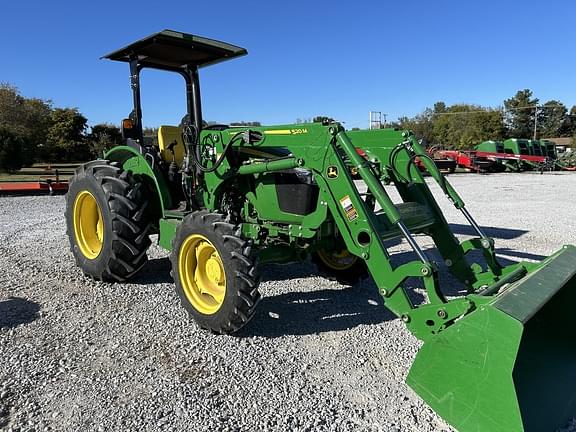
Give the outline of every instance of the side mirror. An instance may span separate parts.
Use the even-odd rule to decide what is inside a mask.
[[[129,139],[135,139],[133,140],[139,139],[137,128],[135,126],[132,120],[128,118],[122,120],[121,127],[121,131],[122,137],[124,140]]]

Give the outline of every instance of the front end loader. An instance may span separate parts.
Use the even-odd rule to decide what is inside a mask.
[[[540,263],[521,262],[503,267],[496,257],[493,239],[487,236],[469,213],[464,202],[441,173],[410,131],[388,129],[348,132],[337,122],[258,127],[207,126],[202,120],[198,68],[247,54],[244,48],[192,35],[165,30],[105,56],[129,64],[135,110],[121,123],[126,145],[114,147],[101,159],[83,165],[72,180],[67,198],[66,219],[72,253],[83,272],[96,280],[126,281],[144,267],[151,234],[157,234],[159,244],[170,252],[172,274],[182,305],[201,327],[222,335],[236,332],[250,320],[258,303],[259,263],[298,262],[311,257],[321,271],[347,284],[370,275],[386,305],[423,342],[406,382],[444,419],[461,431],[551,431],[566,424],[576,413],[576,340],[570,310],[576,298],[576,247],[567,245]],[[143,140],[139,74],[144,67],[179,73],[185,80],[189,113],[182,127],[161,126],[157,148]],[[455,237],[415,162],[418,158],[454,206],[461,211],[477,235],[462,242]],[[443,289],[438,267],[445,266],[459,281],[468,294],[450,297]],[[389,239],[402,238],[413,251],[413,260],[397,264],[388,249]],[[443,262],[435,263],[416,241],[417,234],[432,237]],[[426,302],[414,304],[406,282],[410,278],[426,290]],[[393,202],[386,187],[396,187],[402,202]]]

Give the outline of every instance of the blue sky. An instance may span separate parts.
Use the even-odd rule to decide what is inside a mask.
[[[411,116],[440,100],[450,104],[461,102],[497,106],[520,89],[530,88],[540,100],[558,99],[569,107],[576,104],[576,2],[568,1],[377,1],[357,2],[208,1],[70,2],[53,0],[49,2],[3,2],[0,30],[0,81],[16,85],[25,96],[52,99],[55,105],[78,107],[92,125],[103,122],[117,123],[132,110],[127,64],[98,59],[103,55],[154,32],[167,28],[222,40],[247,48],[250,55],[201,70],[202,99],[205,119],[223,123],[242,120],[273,124],[290,123],[299,118],[328,115],[344,122],[347,127],[367,127],[368,110],[384,111],[392,121],[402,115]],[[185,110],[183,84],[179,76],[147,70],[142,76],[144,124],[150,126],[178,123]]]

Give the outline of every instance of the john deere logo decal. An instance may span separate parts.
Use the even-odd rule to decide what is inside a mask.
[[[327,169],[327,177],[330,179],[334,179],[338,178],[338,168],[335,166],[329,166]]]

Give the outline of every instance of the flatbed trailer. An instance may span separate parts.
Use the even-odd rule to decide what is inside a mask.
[[[477,151],[472,151],[442,150],[437,153],[456,162],[457,166],[462,168],[477,172],[492,172],[501,170],[499,162],[493,158],[489,158],[483,155],[479,155]]]
[[[31,195],[38,194],[63,194],[67,192],[68,188],[68,181],[62,181],[56,182],[49,179],[47,180],[40,180],[36,182],[6,182],[0,183],[0,195],[23,195],[27,194]]]
[[[448,158],[438,158],[432,157],[433,162],[438,168],[440,170],[445,172],[454,173],[457,166],[457,164],[455,160]],[[420,158],[416,158],[415,161],[416,166],[422,171],[426,171],[427,170],[424,163]]]
[[[545,156],[529,155],[520,154],[500,153],[477,151],[477,155],[488,158],[492,158],[497,160],[513,171],[520,171],[528,169],[539,169],[547,163],[549,159]]]

